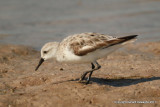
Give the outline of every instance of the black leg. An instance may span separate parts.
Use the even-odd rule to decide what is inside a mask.
[[[91,62],[92,68],[92,70],[95,69],[95,65],[92,63]]]
[[[92,68],[93,69],[82,74],[81,79],[80,77],[80,81],[85,79],[85,76],[90,72],[92,72],[95,67],[96,66],[92,63],[91,62]]]
[[[82,75],[79,81],[80,81],[84,80],[87,74],[90,73],[88,78],[87,79],[86,85],[87,84],[88,84],[91,78],[93,71],[100,69],[101,67],[96,60],[95,62],[91,63],[92,67],[92,70],[88,71],[83,74]],[[94,63],[95,64],[97,65],[95,69],[95,67]]]
[[[92,71],[88,71],[84,73],[83,73],[80,79],[80,81],[84,80],[86,75],[90,72]]]
[[[95,62],[97,65],[97,69],[96,70],[100,69],[101,68],[101,64],[100,66],[99,64],[96,60]]]
[[[92,71],[91,71],[88,78],[87,79],[86,85],[87,84],[89,84],[91,77],[92,74],[94,70]]]
[[[93,71],[100,69],[101,67],[96,60],[95,63],[97,65],[96,69],[94,66],[94,68],[90,73],[88,79],[87,77],[87,81],[86,83],[87,85],[90,81]]]

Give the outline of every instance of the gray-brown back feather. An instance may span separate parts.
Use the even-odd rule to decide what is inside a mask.
[[[75,55],[82,56],[94,51],[98,49],[103,49],[117,44],[122,43],[129,40],[129,38],[132,39],[134,39],[128,36],[119,38],[115,38],[111,36],[103,35],[105,34],[91,33],[81,33],[83,34],[76,35],[76,39],[74,36],[70,38],[70,49],[72,49]]]

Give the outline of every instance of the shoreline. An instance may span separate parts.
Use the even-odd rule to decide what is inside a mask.
[[[10,37],[14,38],[14,35],[6,34],[0,34],[0,43],[1,41],[0,45],[9,45],[7,44],[11,45],[15,45],[24,46],[31,47],[36,50],[39,51],[43,45],[48,42],[52,42],[57,41],[55,42],[60,42],[66,37],[57,37],[59,36],[52,37],[54,38],[50,41],[47,41],[44,43],[42,41],[35,45],[32,43],[31,45],[27,44],[12,42],[13,41],[6,39],[6,40],[4,39]],[[139,43],[137,44],[142,43],[157,42],[159,42],[160,41],[158,36],[155,36],[153,39],[153,36],[151,40],[151,37],[143,37],[139,35],[137,41],[136,39],[136,43]],[[124,34],[124,35],[128,36],[126,35],[132,35],[130,34]],[[115,36],[116,38],[116,35],[111,35],[114,37]],[[120,37],[119,35],[118,37]],[[121,35],[122,37],[122,34]]]

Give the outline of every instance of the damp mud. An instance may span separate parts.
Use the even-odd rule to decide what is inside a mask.
[[[146,43],[140,43],[132,44],[121,49],[113,53],[106,58],[98,60],[99,64],[103,67],[101,69],[93,73],[91,81],[89,85],[77,82],[82,73],[92,68],[90,64],[73,64],[59,63],[53,60],[51,60],[44,62],[38,71],[34,71],[37,65],[40,58],[40,52],[33,49],[33,48],[24,46],[16,45],[0,45],[0,107],[58,107],[56,106],[64,107],[106,107],[126,107],[130,106],[143,107],[159,107],[160,105],[160,51],[160,42],[150,42]]]

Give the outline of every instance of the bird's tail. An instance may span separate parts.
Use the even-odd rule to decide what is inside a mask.
[[[123,42],[133,39],[137,39],[135,38],[139,35],[131,35],[127,36],[117,38],[119,39],[123,39],[125,41]]]
[[[136,39],[138,35],[131,35],[127,36],[117,38],[121,41],[121,42],[123,45],[134,42]]]
[[[136,39],[136,37],[139,35],[132,35],[128,36],[120,37],[106,42],[110,43],[110,45],[108,46],[107,47],[114,46],[114,45],[121,44],[123,45],[134,42]],[[105,48],[106,48],[106,47],[105,47]]]

